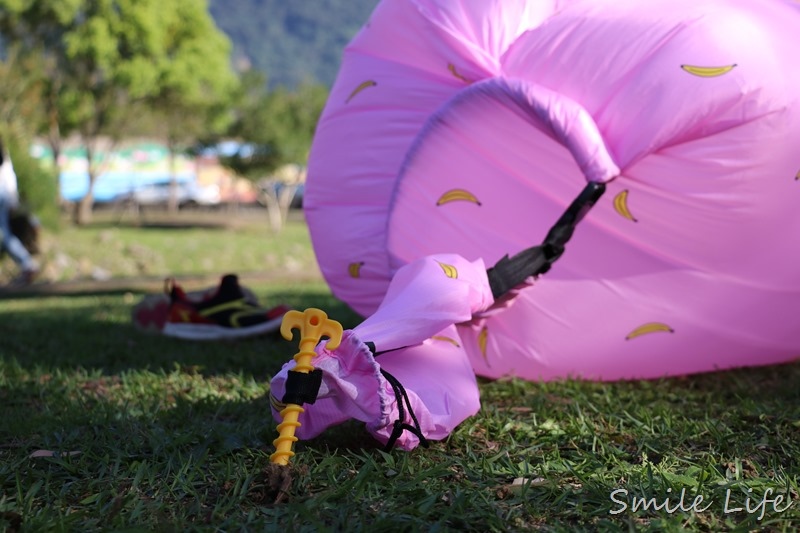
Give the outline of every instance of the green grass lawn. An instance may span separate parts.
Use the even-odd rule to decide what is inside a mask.
[[[79,280],[105,279],[109,277],[162,277],[176,275],[192,276],[223,273],[230,271],[242,273],[280,273],[293,276],[318,273],[307,229],[298,213],[294,213],[291,220],[280,234],[270,231],[266,210],[199,212],[184,212],[172,217],[161,211],[147,212],[140,217],[104,210],[94,214],[94,223],[85,227],[77,227],[66,224],[58,233],[45,232],[41,240],[43,249],[40,259],[42,264],[41,281],[56,282]],[[15,268],[9,259],[0,263],[0,284],[13,276]]]
[[[384,454],[359,423],[347,423],[299,446],[291,467],[275,471],[269,464],[275,430],[268,403],[269,379],[297,349],[276,336],[220,343],[193,343],[139,333],[130,325],[130,307],[143,293],[125,290],[83,290],[74,294],[0,294],[0,531],[411,531],[640,530],[644,531],[797,530],[800,522],[800,363],[658,381],[605,384],[575,382],[535,383],[507,380],[481,383],[482,411],[432,448]],[[285,302],[294,308],[319,307],[350,328],[358,318],[334,298],[320,279],[297,281],[286,262],[313,260],[304,226],[297,221],[280,236],[271,236],[265,227],[153,229],[100,224],[61,233],[62,253],[109,270],[114,275],[133,275],[102,256],[110,246],[147,248],[157,266],[146,275],[255,272],[270,253],[285,279],[248,284],[264,302]],[[226,249],[208,268],[198,251],[209,247]],[[657,499],[644,510],[638,498]]]

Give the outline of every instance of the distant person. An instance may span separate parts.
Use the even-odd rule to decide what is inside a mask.
[[[21,270],[20,275],[11,282],[15,285],[26,285],[31,283],[38,273],[38,266],[36,262],[22,243],[11,231],[10,222],[11,210],[18,206],[19,198],[17,184],[17,178],[10,158],[0,140],[0,235],[2,235],[2,246],[19,266]]]

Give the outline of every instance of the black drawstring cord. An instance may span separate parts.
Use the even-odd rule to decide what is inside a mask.
[[[394,446],[397,440],[402,434],[403,430],[408,430],[418,438],[421,446],[427,448],[430,444],[423,434],[418,421],[412,407],[406,391],[400,382],[396,378],[386,371],[382,369],[380,371],[392,388],[396,398],[398,407],[398,418],[393,425],[393,430],[387,443],[383,450],[388,453]],[[404,422],[405,418],[405,410],[406,406],[414,425],[410,425]]]
[[[429,447],[429,442],[423,434],[405,389],[398,379],[385,370],[380,368],[381,373],[390,385],[394,393],[398,407],[398,418],[393,425],[393,430],[387,443],[384,449],[385,453],[390,451],[404,430],[408,430],[418,438],[421,445],[426,448]],[[398,348],[377,352],[376,345],[372,342],[365,342],[366,346],[370,350],[374,357],[402,348]],[[414,424],[413,426],[404,422],[406,405],[410,417]]]

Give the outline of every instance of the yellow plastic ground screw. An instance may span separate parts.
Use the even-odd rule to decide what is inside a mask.
[[[322,337],[329,337],[327,348],[331,350],[336,349],[340,344],[343,332],[342,326],[339,322],[329,319],[326,313],[316,308],[309,308],[302,312],[293,310],[286,313],[283,318],[280,331],[285,340],[292,340],[293,336],[292,330],[297,328],[300,332],[299,352],[293,357],[296,362],[294,371],[306,373],[314,370],[311,362],[316,353],[314,349]],[[277,451],[270,456],[271,463],[282,465],[288,465],[289,460],[294,454],[291,448],[294,442],[298,440],[294,435],[297,427],[301,426],[298,417],[304,410],[302,406],[289,403],[280,413],[283,421],[277,427],[279,435],[273,442]]]

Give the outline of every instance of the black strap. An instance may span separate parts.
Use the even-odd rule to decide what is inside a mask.
[[[592,183],[588,184],[549,231],[542,244],[524,250],[511,258],[507,255],[502,258],[491,268],[487,270],[490,286],[495,299],[499,298],[531,276],[535,277],[547,272],[555,261],[563,254],[566,243],[570,240],[577,224],[595,204],[605,191],[605,183]]]
[[[423,434],[419,423],[416,417],[407,394],[401,383],[392,375],[383,369],[380,371],[392,388],[396,398],[398,407],[398,418],[393,425],[393,430],[387,443],[384,449],[385,453],[390,451],[404,430],[409,431],[418,438],[421,446],[427,448],[430,444]],[[413,425],[413,426],[404,422],[405,418],[405,412],[406,406]]]
[[[316,369],[307,373],[290,370],[287,375],[285,386],[285,392],[281,401],[283,404],[294,404],[299,405],[315,403],[322,381],[322,369]]]
[[[389,349],[378,352],[376,346],[374,342],[367,341],[365,343],[368,348],[371,352],[374,358],[375,357],[391,352],[407,348],[409,346],[403,346]]]

